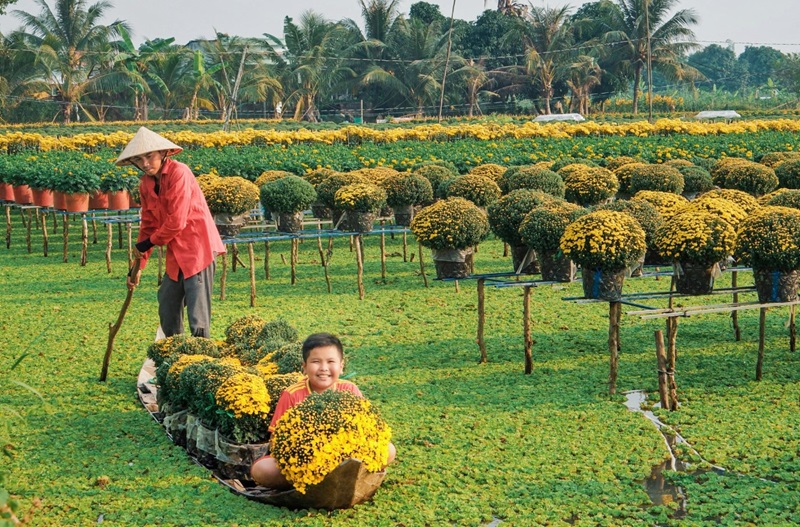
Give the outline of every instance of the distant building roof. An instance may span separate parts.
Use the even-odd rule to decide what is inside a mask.
[[[583,116],[577,113],[569,113],[565,114],[558,114],[540,115],[535,118],[533,122],[567,121],[584,121],[585,119]]]
[[[739,118],[742,116],[735,111],[731,110],[724,110],[720,111],[702,111],[698,113],[695,117],[695,119],[728,119]]]

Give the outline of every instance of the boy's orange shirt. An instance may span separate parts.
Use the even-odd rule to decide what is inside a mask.
[[[278,421],[287,410],[295,406],[301,402],[312,393],[308,381],[307,377],[294,384],[283,391],[279,399],[268,429],[272,434]],[[337,380],[335,384],[330,389],[340,391],[349,391],[362,398],[363,396],[359,389],[354,383],[344,380]]]

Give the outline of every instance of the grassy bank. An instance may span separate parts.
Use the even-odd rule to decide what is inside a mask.
[[[10,473],[8,488],[27,506],[38,496],[44,505],[33,517],[33,525],[118,525],[479,526],[499,518],[504,526],[672,524],[669,506],[652,506],[640,481],[668,455],[661,437],[648,420],[622,406],[623,396],[608,397],[607,305],[564,303],[562,297],[580,295],[580,284],[534,289],[532,305],[534,372],[523,376],[522,290],[487,288],[487,343],[489,364],[477,364],[475,282],[462,280],[458,293],[452,283],[435,282],[424,288],[417,262],[403,262],[400,240],[388,240],[387,281],[381,282],[378,237],[366,237],[365,300],[358,301],[355,258],[345,239],[337,239],[331,267],[332,295],[327,293],[315,242],[301,244],[297,285],[290,285],[288,244],[272,246],[270,281],[264,280],[259,258],[257,307],[249,308],[249,274],[241,269],[228,275],[226,301],[215,300],[213,336],[221,338],[228,323],[247,313],[288,320],[303,334],[325,330],[341,335],[354,379],[392,426],[399,456],[373,501],[351,510],[335,512],[291,511],[253,503],[227,492],[168,439],[135,398],[135,379],[157,327],[155,268],[148,268],[117,338],[108,383],[97,383],[109,323],[114,321],[124,298],[125,252],[114,248],[112,274],[106,273],[102,244],[90,246],[87,266],[77,264],[80,246],[73,235],[69,263],[62,263],[59,251],[43,258],[36,233],[33,254],[27,253],[17,215],[11,249],[0,247],[0,405],[17,410],[22,418],[5,411],[6,437],[1,438],[15,453],[0,469]],[[785,308],[769,312],[764,381],[754,382],[758,329],[758,311],[741,312],[742,342],[734,342],[728,314],[706,315],[680,321],[677,383],[682,407],[672,415],[661,414],[708,460],[729,470],[729,475],[675,476],[687,491],[688,513],[683,525],[771,525],[800,523],[800,355],[788,351]],[[656,399],[657,379],[653,335],[664,323],[623,315],[618,390],[645,389]],[[475,258],[478,273],[510,270],[498,241],[484,242]],[[628,279],[625,291],[666,290],[666,279]],[[720,302],[722,297],[681,299],[682,303]],[[27,384],[42,394],[41,400],[11,380]],[[8,371],[15,358],[30,353],[14,371]]]

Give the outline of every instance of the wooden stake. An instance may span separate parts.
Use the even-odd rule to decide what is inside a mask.
[[[426,276],[424,267],[423,258],[422,245],[418,243],[418,249],[420,271],[423,279],[424,285],[427,289],[429,287],[428,285],[428,281]]]
[[[81,214],[81,222],[82,226],[81,235],[82,246],[81,250],[80,265],[85,266],[87,262],[88,244],[88,222],[85,214]]]
[[[49,244],[49,239],[46,214],[43,214],[41,224],[42,228],[43,244],[43,254],[46,258],[48,256]]]
[[[789,330],[790,332],[790,351],[795,353],[796,349],[796,335],[795,312],[796,304],[792,304],[790,308]]]
[[[322,238],[318,237],[317,242],[321,265],[323,267],[327,288],[328,294],[332,293],[331,283],[328,271],[327,259],[323,250],[321,239]]]
[[[112,272],[111,259],[113,243],[113,226],[110,222],[107,226],[107,232],[108,238],[106,247],[105,256],[107,271],[109,274]]]
[[[291,277],[291,285],[296,285],[296,254],[298,247],[297,239],[293,238],[291,241],[290,255]]]
[[[503,257],[508,257],[509,255],[509,244],[504,242],[503,247]]]
[[[669,404],[667,408],[671,411],[676,411],[678,406],[677,389],[675,378],[677,351],[676,343],[678,327],[678,321],[677,317],[671,317],[667,319],[667,337],[668,341],[667,350],[667,366],[668,394]]]
[[[97,228],[96,219],[93,218],[91,222],[92,223],[93,239],[93,245],[95,245],[98,243],[97,232]]]
[[[667,357],[664,342],[663,334],[661,330],[657,330],[655,333],[655,338],[657,362],[658,382],[660,401],[661,407],[665,409],[670,409],[670,404],[668,391],[669,389]]]
[[[254,251],[253,242],[249,242],[248,245],[248,252],[250,267],[249,266],[250,284],[250,307],[255,307],[256,303],[256,292]]]
[[[115,337],[121,327],[124,318],[131,301],[135,288],[128,290],[127,295],[115,324],[109,324],[109,336],[106,351],[104,356],[99,380],[103,382],[106,380]],[[141,261],[137,258],[133,264],[130,275],[134,276],[138,273]]]
[[[119,222],[118,227],[118,247],[119,249],[123,249],[123,224]]]
[[[403,259],[404,263],[408,261],[407,252],[408,247],[407,244],[407,234],[404,230],[403,235]]]
[[[220,300],[223,301],[225,300],[225,293],[227,273],[227,253],[222,253],[222,271],[220,279]]]
[[[365,296],[365,292],[363,282],[363,258],[360,240],[362,235],[357,235],[355,246],[356,255],[357,261],[357,279],[358,283],[359,299],[363,300]]]
[[[485,323],[485,278],[479,278],[477,281],[477,308],[478,314],[477,337],[477,343],[479,347],[480,355],[479,363],[488,363],[488,359],[484,335]]]
[[[31,233],[33,220],[32,213],[30,209],[28,209],[27,214],[27,221],[25,222],[26,226],[26,245],[28,254],[32,254]]]
[[[760,308],[759,331],[759,338],[758,355],[756,369],[756,381],[761,381],[762,380],[765,343],[765,329],[767,308]]]
[[[63,222],[63,261],[65,264],[68,260],[68,242],[69,232],[68,217],[65,213],[62,218]]]
[[[6,245],[7,249],[10,249],[11,237],[12,228],[11,209],[10,205],[5,205],[6,223]]]
[[[616,392],[616,383],[618,371],[619,335],[619,314],[621,311],[621,302],[609,302],[609,322],[608,347],[610,358],[609,385],[609,394],[613,396]]]
[[[237,263],[239,259],[238,254],[239,253],[237,244],[232,242],[231,247],[231,271],[235,273],[237,268]]]
[[[386,284],[386,257],[385,238],[385,234],[382,230],[380,237],[380,243],[381,265],[381,277],[382,283]],[[381,226],[385,225],[385,220],[381,220]]]
[[[264,263],[265,279],[268,280],[270,279],[270,271],[269,267],[270,253],[270,242],[265,240],[265,252]]]
[[[531,374],[533,365],[532,360],[532,348],[533,342],[531,334],[530,300],[531,298],[531,286],[524,286],[523,310],[524,312],[523,316],[524,342],[525,366],[525,374]]]
[[[735,341],[741,341],[741,330],[739,324],[738,315],[738,311],[734,310],[731,314],[732,324],[733,325]],[[738,278],[738,271],[732,271],[731,287],[735,289],[737,288]],[[739,296],[738,292],[733,292],[733,303],[736,304],[739,302]]]

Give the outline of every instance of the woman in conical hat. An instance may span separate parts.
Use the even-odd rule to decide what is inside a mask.
[[[158,291],[159,315],[162,330],[167,337],[184,333],[184,304],[187,312],[191,335],[209,338],[210,334],[211,297],[216,255],[226,252],[204,197],[189,166],[168,157],[182,151],[181,147],[145,127],[141,127],[117,159],[116,165],[133,165],[143,172],[140,183],[141,221],[138,239],[134,251],[134,257],[141,260],[140,269],[144,269],[154,246],[166,246],[166,274]],[[139,284],[141,271],[128,277],[127,285],[130,290]]]

